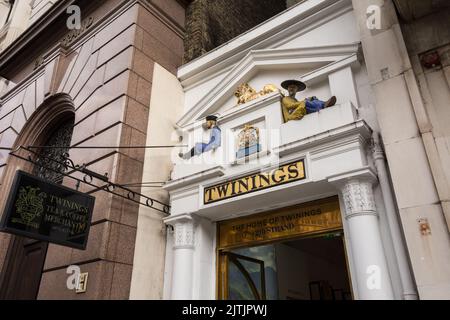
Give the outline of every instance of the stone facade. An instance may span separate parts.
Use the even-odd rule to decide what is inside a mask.
[[[24,32],[30,23],[31,7],[31,0],[15,1],[10,1],[2,0],[0,3],[0,51],[1,51],[11,44],[18,36]]]
[[[95,192],[96,202],[87,250],[83,251],[54,245],[48,247],[37,299],[214,299],[216,275],[216,222],[332,195],[339,195],[344,220],[345,244],[349,251],[349,267],[357,299],[448,299],[450,290],[450,168],[450,112],[448,106],[450,95],[450,8],[445,1],[401,0],[276,0],[133,0],[75,1],[81,8],[86,28],[79,32],[68,31],[63,20],[69,0],[16,1],[12,8],[9,1],[0,1],[0,103],[0,194],[7,194],[16,168],[31,171],[31,166],[10,156],[8,148],[42,143],[57,122],[69,114],[75,121],[71,146],[111,146],[107,149],[73,149],[70,153],[73,161],[101,174],[107,173],[111,181],[120,184],[139,184],[146,181],[169,181],[164,187],[140,192],[167,204],[171,195],[172,216],[165,219],[156,211],[104,192]],[[248,123],[280,131],[279,143],[261,143],[269,152],[258,157],[258,165],[265,168],[278,158],[290,160],[304,158],[311,178],[303,182],[213,206],[201,205],[200,188],[255,170],[229,159],[217,167],[220,151],[205,156],[210,163],[189,165],[171,161],[170,151],[115,148],[133,146],[175,144],[173,128],[187,132],[189,143],[203,135],[197,122],[210,113],[220,113],[222,130],[234,130]],[[308,95],[337,95],[337,106],[306,117],[301,122],[281,123],[279,95],[275,93],[237,108],[233,91],[244,80],[258,88],[299,76],[308,84]],[[79,265],[82,272],[89,272],[88,291],[80,296],[66,287],[68,265]],[[8,275],[4,272],[11,260],[12,236],[0,232],[0,285]],[[378,294],[365,288],[365,272],[370,264],[382,269],[383,291]],[[382,30],[368,30],[367,25],[367,7],[381,4]],[[26,31],[31,24],[41,27],[42,32]],[[421,233],[422,221],[427,221],[429,233]],[[75,189],[75,183],[67,178],[64,184]],[[89,192],[92,188],[81,184],[80,191]],[[4,207],[5,197],[0,197],[0,209]]]
[[[448,12],[442,8],[437,12],[433,10],[431,1],[395,1],[402,15],[398,16],[393,1],[384,1],[380,8],[382,23],[380,30],[368,30],[367,25],[367,8],[371,5],[381,5],[377,0],[353,0],[353,4],[358,21],[365,58],[368,64],[368,72],[371,86],[375,93],[376,102],[375,106],[396,200],[420,299],[448,299],[450,290],[450,274],[447,269],[450,264],[448,221],[448,197],[449,193],[448,174],[449,153],[448,146],[448,127],[442,124],[448,122],[448,107],[449,85],[445,75],[445,54],[448,43],[448,21],[443,17],[448,16]],[[436,64],[433,68],[424,69],[421,60],[422,54],[434,49],[442,56],[443,65]],[[422,234],[418,231],[422,220],[429,221],[433,234]],[[436,2],[444,7],[448,7],[448,3]]]
[[[202,134],[198,121],[212,113],[220,115],[219,122],[223,131],[241,128],[247,123],[256,123],[267,131],[280,128],[280,146],[266,146],[269,152],[254,160],[257,166],[270,165],[263,158],[277,157],[295,160],[304,156],[310,169],[311,184],[324,180],[332,184],[338,183],[342,212],[345,216],[344,231],[348,236],[346,243],[350,260],[350,267],[356,299],[448,299],[450,290],[450,240],[448,226],[449,164],[448,115],[449,88],[448,55],[448,1],[392,0],[313,0],[302,2],[212,51],[205,46],[195,56],[208,52],[179,68],[178,77],[185,90],[185,112],[178,122],[193,144]],[[256,167],[246,168],[246,163],[235,163],[226,141],[223,149],[207,154],[191,164],[176,161],[171,181],[165,187],[171,194],[172,216],[166,222],[177,228],[177,223],[192,224],[187,217],[194,220],[195,248],[179,250],[169,235],[167,256],[177,281],[167,280],[168,296],[191,299],[213,298],[216,275],[214,252],[216,222],[260,212],[290,203],[300,203],[309,193],[308,183],[283,190],[239,197],[216,204],[205,204],[202,200],[202,188],[244,176]],[[309,88],[301,97],[334,94],[341,109],[348,103],[359,110],[353,121],[362,120],[373,130],[376,149],[371,156],[367,155],[368,144],[354,157],[330,159],[341,153],[329,145],[321,147],[318,139],[329,136],[337,116],[331,116],[331,110],[320,111],[318,115],[309,115],[297,123],[278,124],[279,102],[275,96],[237,106],[233,91],[244,82],[258,89],[269,83],[279,84],[289,78],[301,78]],[[329,62],[319,71],[307,63],[324,56],[318,51],[342,48],[351,43],[360,45],[362,49],[353,51],[360,65],[330,71],[334,64]],[[366,289],[364,273],[370,260],[382,270],[385,293],[378,296]],[[379,29],[368,29],[368,8],[378,8],[381,19]],[[359,166],[370,166],[374,178],[367,181],[365,174],[351,179]],[[317,197],[328,188],[321,186],[311,192]],[[205,16],[199,30],[209,25]],[[192,279],[183,272],[192,268]],[[404,7],[411,9],[411,13],[404,15]],[[363,247],[368,241],[373,243],[368,249]],[[343,146],[331,138],[331,144]],[[327,155],[319,154],[326,149]]]
[[[405,12],[401,25],[405,39],[405,43],[413,66],[414,73],[418,82],[420,96],[414,96],[416,103],[415,113],[419,124],[419,128],[425,147],[432,171],[441,204],[443,208],[448,226],[450,231],[450,170],[448,164],[450,160],[450,130],[448,124],[450,120],[450,110],[447,105],[450,97],[450,4],[444,1],[433,3],[429,2],[421,11],[412,9],[420,6],[414,6]],[[430,63],[426,63],[426,59],[433,59],[438,59]],[[437,62],[435,66],[431,64]]]
[[[37,18],[36,23],[46,23],[43,33],[31,35],[15,43],[2,53],[0,75],[13,83],[0,98],[0,145],[5,148],[17,147],[24,139],[23,135],[36,118],[52,118],[52,114],[45,113],[52,98],[63,95],[72,107],[75,120],[71,146],[111,146],[111,149],[78,150],[69,152],[75,164],[87,164],[89,169],[107,175],[111,181],[120,184],[139,184],[142,178],[144,158],[144,149],[114,149],[115,146],[138,146],[146,144],[147,138],[152,85],[155,80],[153,73],[155,64],[173,74],[182,63],[183,41],[184,8],[177,1],[131,1],[109,1],[80,2],[83,14],[83,20],[92,19],[92,25],[82,32],[70,37],[70,41],[62,41],[71,33],[61,23],[65,19],[45,21]],[[104,192],[97,192],[95,206],[87,249],[83,251],[49,244],[38,295],[38,299],[129,299],[139,210],[137,204]],[[85,294],[77,295],[66,287],[67,267],[74,264],[81,267],[82,272],[89,272],[88,290]],[[26,165],[16,163],[6,150],[1,150],[0,163],[1,194],[7,194],[15,170]],[[0,270],[9,258],[8,251],[11,236],[1,233],[0,238]],[[55,17],[65,14],[65,1],[59,1],[50,9]],[[154,288],[150,296],[156,299],[162,288]],[[63,183],[70,187],[75,187],[73,180],[67,179]],[[80,191],[87,192],[93,188],[82,185]],[[13,52],[18,45],[23,46],[19,54]],[[41,38],[46,38],[44,46],[40,45]],[[3,208],[5,199],[0,199]]]

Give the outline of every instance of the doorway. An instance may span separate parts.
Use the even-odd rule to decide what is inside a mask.
[[[309,238],[302,238],[265,245],[226,250],[220,251],[219,256],[221,268],[220,279],[222,286],[221,299],[242,300],[352,300],[350,280],[348,274],[347,262],[342,232],[333,232]]]
[[[37,299],[46,257],[48,246],[47,242],[35,240],[20,236],[12,236],[9,246],[4,268],[0,278],[0,300],[33,300]],[[33,159],[36,164],[31,170],[32,174],[40,178],[56,184],[62,184],[65,170],[64,162],[65,160],[65,154],[69,151],[75,119],[72,113],[69,116],[60,120],[59,124],[45,135],[48,138],[41,140],[43,141],[37,157]]]
[[[338,196],[334,196],[268,212],[219,222],[217,226],[218,238],[217,256],[218,260],[217,287],[219,299],[252,300],[352,300],[351,285],[348,269],[343,227]]]

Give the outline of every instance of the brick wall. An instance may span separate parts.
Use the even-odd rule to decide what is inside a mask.
[[[188,62],[217,47],[270,18],[282,11],[285,10],[287,5],[286,0],[194,0],[188,7],[186,15],[186,28],[185,49],[184,62]]]

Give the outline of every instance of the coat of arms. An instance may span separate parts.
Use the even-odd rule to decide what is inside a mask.
[[[275,85],[271,84],[265,85],[263,89],[262,90],[258,92],[247,83],[242,83],[236,90],[234,94],[235,96],[238,100],[238,105],[243,104],[274,92],[280,92],[280,91]]]
[[[261,146],[259,143],[259,129],[251,125],[246,124],[243,130],[239,133],[238,138],[238,145],[237,158],[241,158],[257,152],[261,151]]]
[[[26,223],[31,223],[36,217],[40,217],[44,210],[43,203],[46,196],[44,192],[39,193],[40,189],[38,188],[34,188],[30,186],[22,187],[19,191],[19,196],[15,204],[17,211],[20,215],[22,219]]]

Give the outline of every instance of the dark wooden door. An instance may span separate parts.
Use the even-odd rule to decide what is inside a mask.
[[[14,236],[8,252],[9,258],[5,267],[3,277],[3,281],[0,292],[0,299],[29,300],[33,300],[37,298],[39,288],[47,250],[48,243],[22,237]]]

